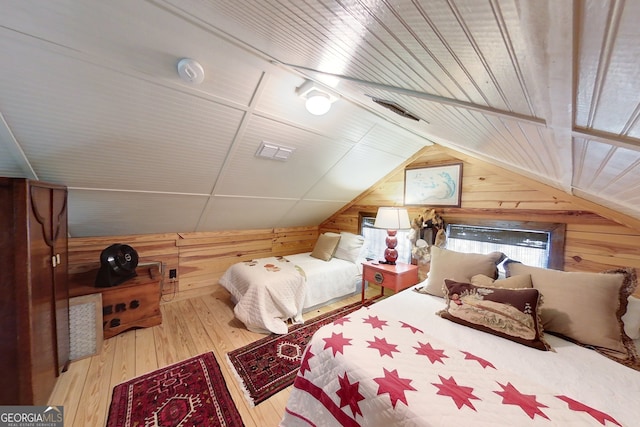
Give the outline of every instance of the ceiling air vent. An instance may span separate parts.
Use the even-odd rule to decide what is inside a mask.
[[[295,148],[288,147],[282,146],[267,142],[263,141],[256,152],[256,156],[269,159],[275,160],[286,161],[295,150]]]
[[[416,116],[401,106],[396,103],[395,102],[372,97],[372,101],[386,108],[403,117],[411,119],[415,121],[421,120]]]

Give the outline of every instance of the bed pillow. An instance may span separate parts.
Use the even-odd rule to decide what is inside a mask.
[[[339,243],[333,256],[337,258],[355,263],[360,259],[360,256],[365,240],[363,236],[347,232],[342,232],[339,234],[340,238]]]
[[[608,271],[602,273],[570,272],[528,266],[515,261],[508,260],[504,265],[508,276],[526,274],[531,274],[533,287],[543,294],[545,302],[540,314],[545,332],[555,333],[583,345],[592,347],[602,354],[627,365],[640,367],[640,362],[633,342],[624,331],[624,325],[621,318],[626,309],[628,297],[632,294],[637,284],[635,269],[620,269]]]
[[[505,255],[500,252],[494,252],[487,254],[463,253],[431,246],[431,255],[430,268],[425,287],[419,292],[431,294],[435,296],[444,297],[444,280],[448,279],[460,282],[469,283],[472,277],[478,274],[483,274],[492,278],[497,278],[497,265],[504,259]]]
[[[622,319],[624,323],[624,328],[625,332],[632,340],[636,340],[640,339],[640,298],[632,296],[628,297],[627,311],[623,317],[622,315]]]
[[[326,261],[330,261],[336,249],[341,237],[339,235],[331,234],[333,235],[325,234],[320,235],[317,241],[311,254],[312,257]]]
[[[449,320],[478,330],[496,335],[527,346],[546,351],[552,349],[544,339],[544,335],[539,316],[542,299],[540,292],[533,288],[511,289],[478,286],[471,284],[445,280],[446,293],[445,295],[447,308],[437,313],[442,317]]]
[[[531,276],[529,274],[523,275],[518,275],[501,279],[494,279],[488,276],[481,274],[471,277],[471,283],[477,286],[506,288],[516,289],[523,288],[532,288]]]

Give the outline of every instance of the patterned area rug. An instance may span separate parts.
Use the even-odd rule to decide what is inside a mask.
[[[300,366],[302,354],[312,335],[321,327],[362,307],[362,303],[358,302],[324,314],[308,321],[303,324],[290,327],[288,333],[284,335],[272,334],[248,345],[232,351],[226,354],[230,363],[245,390],[245,394],[250,402],[255,405],[260,403],[276,393],[292,384]]]
[[[222,373],[213,353],[206,353],[138,377],[114,387],[112,400],[106,427],[137,426],[153,427],[158,426],[168,427],[207,426],[225,426],[230,427],[245,426],[227,388]]]

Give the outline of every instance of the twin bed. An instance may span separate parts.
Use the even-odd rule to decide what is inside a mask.
[[[332,301],[357,293],[362,280],[362,256],[364,237],[343,231],[342,233],[325,233],[320,236],[312,252],[283,256],[263,258],[237,263],[231,266],[220,279],[220,284],[230,292],[235,303],[234,314],[250,330],[254,332],[284,334],[288,332],[288,321],[295,323],[303,323],[302,314]]]
[[[494,280],[495,265],[502,260],[501,254],[476,255],[436,249],[428,279],[422,284],[352,313],[318,330],[307,347],[280,426],[494,426],[549,426],[629,426],[640,425],[640,366],[636,347],[640,333],[638,300],[630,296],[637,282],[633,268],[601,273],[571,273],[535,268],[512,262],[507,264],[508,279]]]

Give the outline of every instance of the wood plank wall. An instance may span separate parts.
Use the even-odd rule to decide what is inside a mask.
[[[581,200],[564,192],[458,153],[436,146],[431,146],[422,150],[407,166],[432,166],[463,161],[462,203],[460,208],[436,209],[447,223],[481,219],[494,219],[562,223],[566,223],[564,270],[598,272],[620,267],[640,268],[640,221],[599,206]],[[378,206],[399,206],[403,205],[404,183],[404,166],[395,171],[320,225],[320,232],[342,230],[358,233],[359,212],[375,213]],[[411,219],[422,213],[426,207],[408,207]],[[640,289],[635,293],[640,296]]]
[[[297,227],[289,228],[226,231],[199,233],[176,233],[118,236],[74,238],[69,239],[69,275],[85,272],[99,267],[101,250],[114,243],[130,244],[138,253],[141,262],[162,262],[164,269],[163,298],[164,302],[187,298],[209,292],[215,286],[226,269],[234,263],[259,257],[278,256],[311,251],[317,239],[318,227]],[[175,280],[168,279],[170,269],[176,269],[177,275]]]
[[[564,192],[458,153],[435,145],[424,149],[409,162],[409,166],[428,166],[463,161],[462,208],[437,209],[447,222],[481,219],[494,219],[566,223],[564,269],[568,271],[584,271],[597,272],[619,267],[640,268],[640,221],[581,200]],[[200,233],[182,233],[84,238],[72,238],[69,242],[69,257],[70,275],[98,267],[100,252],[111,243],[126,243],[135,248],[140,256],[140,262],[158,261],[164,264],[164,301],[193,296],[210,291],[228,267],[235,262],[261,257],[283,255],[311,251],[320,231],[347,231],[358,233],[359,212],[375,213],[378,206],[399,206],[403,204],[404,182],[404,164],[335,214],[318,227],[224,231]],[[410,207],[409,211],[412,218],[422,213],[426,207]],[[171,281],[168,277],[169,269],[177,269],[177,280]]]

